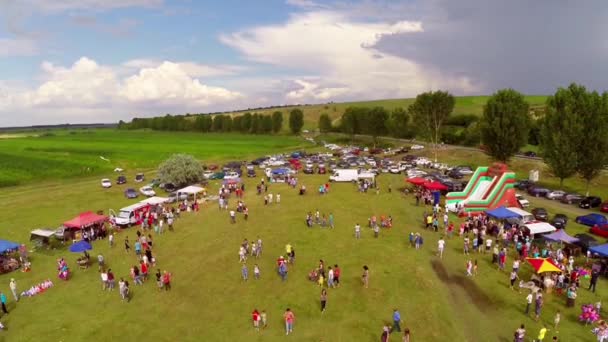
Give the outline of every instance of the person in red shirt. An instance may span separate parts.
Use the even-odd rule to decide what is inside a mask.
[[[171,274],[165,270],[164,272],[162,282],[163,280],[164,289],[167,291],[171,289]]]
[[[335,263],[334,268],[334,282],[337,288],[338,287],[340,286],[340,277],[341,271],[337,263],[336,265]]]
[[[148,265],[142,260],[140,263],[140,270],[144,280],[147,280],[148,278]]]
[[[254,327],[256,331],[259,331],[259,326],[260,320],[261,318],[259,313],[257,309],[254,309],[252,313],[252,318]]]

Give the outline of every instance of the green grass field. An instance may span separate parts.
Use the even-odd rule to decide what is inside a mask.
[[[160,341],[233,341],[238,340],[285,341],[281,315],[287,306],[296,313],[295,333],[287,338],[293,341],[377,341],[383,324],[390,321],[393,307],[400,309],[404,322],[416,341],[511,341],[514,328],[524,322],[532,337],[542,325],[523,315],[525,294],[508,289],[508,274],[499,272],[490,263],[491,256],[482,254],[471,256],[479,262],[479,275],[474,278],[465,278],[465,258],[461,251],[462,239],[448,240],[445,258],[441,262],[434,254],[439,234],[425,231],[419,221],[425,208],[415,206],[413,198],[384,191],[389,183],[395,189],[403,185],[403,176],[383,175],[379,178],[382,193],[359,194],[351,184],[334,184],[329,195],[323,197],[313,193],[302,196],[284,184],[271,184],[269,192],[282,194],[282,203],[264,207],[262,198],[252,193],[257,180],[247,179],[245,201],[250,207],[250,219],[247,223],[239,215],[237,224],[231,226],[226,212],[220,212],[213,203],[204,208],[198,214],[186,213],[177,221],[175,231],[154,237],[154,252],[161,268],[174,274],[173,291],[159,294],[152,280],[139,287],[132,285],[133,297],[130,303],[122,303],[117,292],[102,292],[96,268],[81,270],[74,267],[76,256],[63,248],[32,253],[33,271],[28,273],[17,272],[0,277],[0,290],[8,291],[9,277],[15,277],[21,290],[49,277],[56,283],[55,287],[36,297],[23,299],[17,305],[9,299],[9,315],[1,318],[9,330],[0,332],[0,339],[11,341],[45,340],[50,341],[93,341],[149,339]],[[53,227],[85,210],[117,209],[134,201],[123,198],[120,186],[102,190],[96,177],[83,177],[64,184],[56,182],[8,188],[0,194],[0,205],[3,209],[2,238],[26,243],[30,230],[44,226]],[[564,298],[555,294],[547,295],[541,322],[551,323],[556,310],[562,310],[562,323],[558,334],[563,341],[584,341],[593,339],[588,328],[578,324],[579,304],[606,298],[606,280],[601,280],[595,296],[582,288],[575,308],[566,308]],[[134,254],[126,254],[122,246],[126,235],[133,241],[136,227],[117,233],[117,245],[111,250],[105,241],[95,242],[92,256],[102,253],[117,277],[125,277],[137,260]],[[329,290],[328,311],[321,315],[319,308],[319,288],[305,277],[323,258],[327,265],[339,264],[343,272],[341,288]],[[241,281],[237,252],[243,238],[255,239],[259,236],[264,240],[264,252],[258,263],[262,271],[262,280]],[[380,239],[374,239],[370,230],[364,227],[361,241],[353,238],[353,226],[358,222],[363,225],[373,214],[394,216],[394,229],[382,231]],[[283,284],[274,271],[275,260],[288,242],[296,249],[296,265],[290,268],[288,281]],[[336,229],[307,228],[304,224],[305,213],[317,209],[324,213],[333,212],[336,222]],[[257,334],[250,325],[250,313],[255,308],[267,311],[270,325],[266,331]],[[56,278],[55,259],[66,257],[73,271],[73,278],[66,283]],[[408,246],[407,234],[412,231],[421,232],[425,238],[423,249],[416,251]],[[311,189],[327,180],[326,176],[301,175],[299,179]],[[364,264],[371,268],[370,288],[363,289],[359,279]],[[567,229],[571,235],[585,230],[572,222]],[[572,216],[580,211],[573,207],[557,207]],[[522,278],[529,279],[531,268],[523,265]],[[215,194],[219,185],[214,181],[208,190]],[[533,205],[544,205],[555,213],[543,200],[532,201]],[[249,260],[250,277],[254,261]]]
[[[124,131],[105,129],[97,130],[52,131],[52,135],[12,137],[0,140],[0,187],[11,186],[43,180],[61,180],[67,178],[91,175],[113,176],[110,172],[117,167],[128,169],[146,169],[153,168],[174,153],[187,153],[201,159],[217,161],[246,158],[263,155],[270,151],[283,151],[311,145],[300,138],[288,136],[268,136],[225,134],[209,134],[139,131]],[[101,157],[111,160],[105,162]]]

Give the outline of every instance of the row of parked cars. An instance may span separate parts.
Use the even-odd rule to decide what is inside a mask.
[[[520,190],[525,191],[530,195],[536,197],[544,197],[548,199],[561,201],[561,203],[578,205],[579,207],[584,209],[597,208],[603,212],[608,212],[608,201],[602,202],[601,198],[597,196],[586,196],[575,193],[568,193],[562,190],[551,190],[538,185],[528,180],[522,180],[517,182],[515,186]]]

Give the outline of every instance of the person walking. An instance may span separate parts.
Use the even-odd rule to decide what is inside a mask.
[[[596,286],[599,276],[599,270],[595,269],[593,269],[591,275],[589,288],[588,289],[594,293],[595,293]]]
[[[7,299],[7,298],[3,292],[0,292],[0,300],[2,308],[3,313],[8,314],[8,311],[6,307]]]
[[[171,273],[170,273],[165,270],[163,274],[163,282],[164,288],[167,292],[168,291],[171,289]]]
[[[536,298],[535,305],[535,320],[538,321],[540,317],[542,308],[544,303],[542,295],[539,293]]]
[[[445,239],[444,241],[443,237],[439,237],[441,238],[438,241],[438,256],[439,256],[441,260],[442,258],[445,245]]]
[[[378,238],[379,234],[379,225],[375,224],[377,225],[374,225],[373,229],[374,233],[374,237],[377,238]]]
[[[514,285],[517,279],[519,278],[517,273],[514,269],[510,274],[510,289],[514,290]]]
[[[361,235],[361,227],[358,222],[355,226],[355,237],[356,239],[360,239]]]
[[[242,279],[246,282],[248,279],[248,269],[246,264],[244,264],[243,263],[241,272],[242,274]]]
[[[341,271],[337,263],[336,265],[335,263],[334,268],[334,281],[335,287],[339,287],[340,283],[340,279]]]
[[[107,276],[107,284],[110,291],[114,291],[113,290],[115,286],[115,278],[113,273],[111,269],[108,269]]]
[[[517,329],[516,330],[514,334],[514,342],[524,342],[526,332],[524,324],[521,324],[519,328]]]
[[[533,301],[533,295],[531,291],[527,296],[526,299],[526,305],[525,314],[527,315],[529,314],[529,310],[531,305]]]
[[[254,266],[254,278],[257,280],[261,279],[260,278],[260,270],[258,265],[256,263]]]
[[[98,271],[101,272],[105,269],[105,261],[104,256],[100,253],[97,258],[98,260]]]
[[[332,288],[335,286],[334,282],[335,278],[334,271],[331,266],[329,268],[328,266],[327,283],[328,288]]]
[[[536,341],[539,342],[543,342],[545,338],[546,334],[548,330],[546,326],[544,324],[539,331],[539,333]]]
[[[406,327],[404,330],[404,333],[402,342],[410,342],[410,329]]]
[[[293,332],[293,325],[295,320],[295,316],[293,312],[288,308],[287,308],[284,314],[285,327],[286,331],[286,335],[288,335]]]
[[[327,293],[326,289],[322,289],[320,297],[321,311],[323,313],[325,312],[327,300]]]
[[[236,223],[236,214],[234,210],[230,210],[229,214],[230,216],[230,221],[232,224]]]
[[[18,293],[17,289],[17,285],[16,282],[14,278],[11,278],[9,285],[11,291],[16,302],[17,301],[18,303],[19,299]]]
[[[333,229],[334,227],[334,217],[332,213],[330,213],[329,216],[329,227]]]
[[[108,239],[110,248],[112,248],[114,243],[114,233],[110,233]]]
[[[401,332],[400,324],[401,322],[401,317],[400,313],[396,307],[393,312],[393,325],[391,329],[391,333],[394,331]]]
[[[368,288],[369,282],[369,269],[367,265],[364,265],[363,267],[362,282],[364,286],[364,288]]]
[[[128,235],[127,237],[126,235],[124,244],[126,253],[129,253],[130,249],[130,245]]]

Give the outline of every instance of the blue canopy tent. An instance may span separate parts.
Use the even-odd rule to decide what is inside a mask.
[[[70,252],[79,253],[83,252],[87,250],[91,250],[92,248],[91,244],[83,240],[82,240],[72,244],[69,248]]]
[[[18,249],[20,245],[17,243],[6,240],[0,240],[0,253],[4,253],[9,251]]]
[[[594,246],[589,248],[589,250],[593,253],[597,254],[604,257],[608,257],[608,244],[604,244],[602,245]]]
[[[518,216],[520,215],[510,210],[503,206],[484,212],[489,216],[498,219],[503,219],[516,218],[520,217]]]

